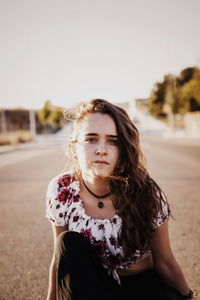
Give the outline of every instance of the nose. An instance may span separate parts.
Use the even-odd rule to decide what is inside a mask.
[[[107,152],[105,144],[102,142],[103,143],[99,143],[97,148],[95,152],[97,155],[103,156],[107,154]]]

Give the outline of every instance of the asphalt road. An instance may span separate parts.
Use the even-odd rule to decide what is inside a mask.
[[[47,148],[35,146],[12,152],[0,154],[0,263],[0,300],[36,300],[45,299],[47,291],[49,265],[53,248],[51,225],[45,217],[45,197],[47,185],[50,179],[64,169],[66,162],[63,145],[50,143]],[[142,148],[147,160],[147,166],[152,176],[162,187],[168,197],[175,220],[171,219],[170,224],[170,233],[172,249],[188,280],[192,289],[200,294],[200,204],[199,200],[200,190],[200,143],[180,143],[175,140],[169,140],[160,138],[142,137]]]

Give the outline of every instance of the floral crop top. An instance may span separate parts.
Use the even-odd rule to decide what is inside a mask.
[[[126,269],[140,260],[151,254],[151,249],[144,253],[137,249],[136,253],[130,259],[124,258],[123,251],[120,239],[120,235],[122,222],[121,218],[117,214],[111,218],[99,219],[88,216],[85,212],[82,201],[79,195],[80,188],[79,186],[79,182],[74,176],[71,183],[71,175],[67,172],[58,175],[51,180],[48,185],[46,199],[46,217],[54,224],[58,226],[67,226],[69,231],[75,231],[84,235],[94,247],[102,262],[103,267],[107,269],[110,272],[120,285],[120,280],[116,271],[118,268],[122,269]],[[168,213],[167,206],[163,201],[163,213],[159,215],[156,221],[155,228],[159,227],[168,217]]]

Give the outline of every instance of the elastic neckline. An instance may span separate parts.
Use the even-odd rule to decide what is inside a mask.
[[[109,218],[96,218],[92,216],[90,216],[85,212],[85,208],[83,206],[83,200],[79,195],[79,205],[81,209],[82,213],[83,214],[85,218],[89,219],[93,219],[94,220],[103,222],[110,221],[111,221],[115,218],[119,218],[120,217],[116,214],[113,216]]]
[[[79,206],[80,208],[83,216],[87,219],[91,219],[101,222],[109,222],[113,220],[115,218],[119,219],[119,217],[115,212],[115,215],[109,218],[96,218],[92,216],[87,215],[85,211],[85,209],[83,205],[83,200],[80,196],[80,183],[78,179],[75,179],[75,181],[73,183],[75,182],[77,186],[77,190],[79,198],[79,202],[78,200]]]

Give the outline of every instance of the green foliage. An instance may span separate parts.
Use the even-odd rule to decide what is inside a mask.
[[[180,88],[180,96],[181,112],[184,113],[188,111],[199,111],[200,109],[200,69],[196,68],[194,68],[193,76],[183,85]]]
[[[163,115],[164,111],[165,96],[166,96],[167,89],[169,78],[168,79],[169,75],[165,76],[163,81],[155,83],[154,87],[151,93],[148,104],[149,110],[154,116],[159,116]]]
[[[38,111],[38,119],[41,124],[43,127],[44,131],[53,132],[51,131],[56,131],[61,128],[63,127],[64,123],[63,108],[57,107],[53,105],[52,105],[51,101],[47,100],[44,105],[42,109]]]
[[[156,82],[149,98],[148,106],[149,110],[154,116],[158,117],[164,114],[172,113],[175,114],[183,114],[187,112],[200,110],[200,69],[196,67],[190,67],[181,71],[178,77],[169,74],[165,76],[162,82]]]
[[[179,86],[182,86],[183,85],[192,79],[195,73],[195,69],[194,67],[190,67],[188,68],[187,68],[181,71],[180,75],[177,79],[177,82]]]
[[[49,118],[51,114],[51,102],[48,100],[47,100],[44,105],[42,109],[38,111],[38,118],[41,123],[42,124],[44,125],[48,123],[49,122]]]
[[[52,125],[52,126],[57,128],[57,127],[61,128],[63,125],[63,111],[58,108],[55,108],[51,113],[49,118]]]

